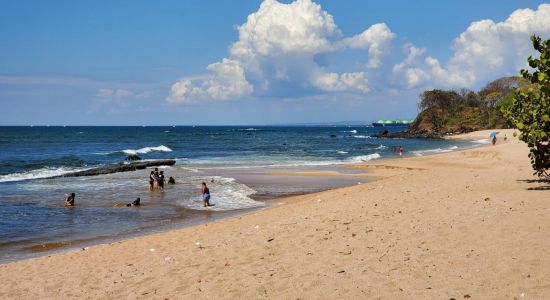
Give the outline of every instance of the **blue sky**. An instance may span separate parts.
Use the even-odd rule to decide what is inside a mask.
[[[530,53],[528,37],[532,32],[550,38],[550,7],[539,1],[308,1],[264,1],[39,1],[0,1],[0,103],[2,107],[2,125],[81,125],[270,124],[415,117],[419,92],[429,88],[479,88],[492,79],[517,73]]]

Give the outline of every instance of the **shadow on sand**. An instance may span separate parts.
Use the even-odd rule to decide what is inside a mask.
[[[540,185],[527,188],[527,190],[550,190],[550,179],[544,179],[540,178],[542,179],[533,179],[521,180],[517,180],[520,182],[524,182],[532,184],[540,184]]]

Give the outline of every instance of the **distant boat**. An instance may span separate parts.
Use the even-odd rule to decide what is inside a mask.
[[[371,124],[376,127],[396,126],[406,126],[410,125],[413,121],[414,120],[378,120],[378,121]]]

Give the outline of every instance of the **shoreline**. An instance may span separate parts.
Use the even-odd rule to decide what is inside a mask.
[[[22,242],[10,242],[0,243],[0,247],[9,247],[12,245],[18,245],[27,244],[19,248],[18,253],[13,253],[10,258],[0,260],[0,265],[13,263],[24,260],[33,259],[70,252],[105,244],[110,244],[147,236],[200,225],[212,223],[248,214],[257,211],[268,209],[286,202],[291,198],[334,189],[334,187],[326,186],[322,185],[321,189],[312,192],[304,191],[279,195],[267,194],[255,194],[250,196],[251,199],[262,202],[266,206],[223,211],[216,211],[202,210],[189,212],[196,214],[192,219],[187,220],[187,216],[171,217],[171,222],[167,224],[154,226],[144,227],[132,232],[114,236],[107,235],[103,236],[78,238],[51,242],[39,240],[26,240]],[[336,188],[349,186],[340,183]],[[250,182],[244,182],[239,182],[248,186]],[[340,179],[334,176],[333,179]],[[266,172],[266,176],[270,176]]]
[[[286,298],[381,297],[397,298],[407,296],[418,298],[462,298],[465,294],[475,298],[541,297],[550,295],[550,289],[544,279],[550,277],[550,259],[545,255],[550,243],[545,237],[549,234],[545,196],[548,192],[544,183],[534,181],[527,154],[527,147],[509,134],[508,143],[434,155],[375,161],[352,167],[370,171],[381,179],[358,185],[287,198],[287,203],[214,222],[140,237],[108,244],[0,265],[0,298],[59,298],[76,297],[109,298],[189,297],[202,298],[256,298],[262,296]]]
[[[297,197],[311,195],[337,189],[344,188],[377,180],[386,177],[373,174],[369,168],[362,168],[373,162],[382,162],[400,159],[397,157],[383,158],[360,163],[347,163],[313,166],[308,165],[300,167],[284,168],[267,168],[263,174],[272,181],[275,177],[302,178],[307,178],[322,186],[318,189],[312,191],[302,190],[298,192],[290,192],[282,194],[254,194],[249,198],[266,203],[264,207],[248,208],[228,211],[214,212],[221,215],[214,216],[210,219],[202,219],[182,220],[169,224],[141,228],[134,232],[113,236],[103,236],[79,238],[50,242],[46,241],[24,242],[29,245],[19,248],[19,253],[14,253],[11,258],[1,260],[0,265],[73,251],[105,244],[110,244],[147,236],[216,222],[271,208],[281,204],[286,204],[295,201]],[[242,179],[236,181],[251,187],[253,186],[251,179],[244,176],[225,174]],[[3,243],[3,246],[18,245],[18,242]],[[467,147],[452,151],[461,151],[466,149],[477,148],[478,146]],[[329,181],[339,181],[341,182],[332,186],[327,183]],[[424,155],[436,155],[440,153],[428,153]],[[416,157],[409,154],[404,157]],[[262,167],[251,169],[264,169]],[[173,220],[181,219],[177,217]]]

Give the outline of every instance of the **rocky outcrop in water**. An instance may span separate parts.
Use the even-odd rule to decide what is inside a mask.
[[[168,166],[175,165],[176,160],[172,159],[165,160],[157,160],[141,162],[132,163],[124,164],[114,164],[82,171],[74,172],[65,174],[57,176],[51,178],[62,177],[72,177],[91,176],[123,172],[133,171],[148,168],[146,167],[163,166]]]

